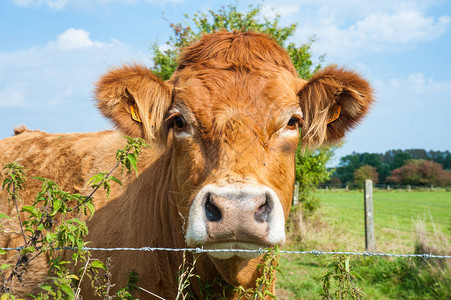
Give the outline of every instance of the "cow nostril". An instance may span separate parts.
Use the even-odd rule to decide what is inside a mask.
[[[222,216],[221,212],[218,207],[214,205],[211,201],[211,195],[209,194],[208,193],[207,198],[205,205],[205,212],[207,220],[211,222],[216,222],[221,220]]]
[[[268,221],[268,218],[271,211],[271,207],[270,202],[268,196],[266,196],[266,200],[265,203],[260,206],[256,212],[254,216],[255,220],[260,223],[263,223]]]

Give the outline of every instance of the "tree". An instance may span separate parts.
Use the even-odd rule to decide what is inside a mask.
[[[451,186],[451,172],[443,169],[442,165],[432,161],[424,160],[411,160],[405,165],[400,168],[393,170],[390,175],[387,179],[387,181],[396,184],[409,185],[420,186],[430,185],[441,186]]]
[[[370,166],[376,168],[378,172],[384,174],[388,174],[382,162],[382,155],[374,153],[357,153],[353,152],[352,154],[345,156],[340,159],[339,167],[337,167],[335,175],[340,178],[341,181],[345,183],[350,183],[354,182],[354,175],[357,169],[361,168],[363,166]],[[383,177],[381,181],[386,180]]]
[[[280,18],[278,14],[273,18],[264,17],[261,13],[262,6],[258,5],[255,7],[250,4],[248,12],[239,12],[236,5],[230,4],[216,11],[210,10],[206,13],[198,12],[191,16],[185,14],[183,23],[170,23],[174,35],[166,43],[166,50],[161,50],[157,43],[153,44],[151,50],[153,53],[153,72],[165,80],[169,79],[176,68],[178,55],[181,48],[185,47],[194,41],[198,39],[205,33],[210,33],[224,29],[230,31],[234,29],[241,30],[251,30],[269,34],[282,46],[287,50],[297,71],[302,78],[307,79],[311,77],[313,73],[321,67],[321,63],[324,59],[324,56],[320,56],[318,65],[314,66],[312,59],[311,46],[314,41],[313,38],[299,46],[292,42],[288,42],[288,39],[294,35],[297,25],[294,23],[286,27],[279,26]]]
[[[279,26],[280,16],[278,14],[273,18],[264,17],[261,13],[262,5],[250,6],[247,12],[239,12],[236,5],[230,4],[216,11],[210,10],[206,13],[199,12],[191,16],[185,14],[183,23],[170,23],[174,35],[166,42],[166,50],[161,50],[157,43],[154,43],[151,49],[153,53],[153,72],[165,80],[169,79],[176,68],[180,49],[198,39],[205,33],[210,33],[224,29],[230,31],[235,29],[240,30],[251,30],[271,35],[288,53],[300,77],[308,80],[321,66],[324,56],[320,56],[318,64],[314,65],[312,59],[311,46],[314,41],[313,37],[305,43],[299,46],[292,42],[288,42],[288,38],[292,37],[297,26],[295,23],[285,27]],[[306,150],[304,154],[299,146],[296,153],[296,179],[300,184],[300,200],[305,211],[310,214],[318,208],[320,201],[312,196],[318,184],[328,180],[331,172],[327,170],[326,165],[332,155],[335,148],[325,148],[313,151]]]
[[[411,154],[407,152],[401,151],[399,151],[394,155],[393,162],[390,166],[390,171],[401,167],[405,165],[406,161],[411,160],[412,158]]]
[[[377,183],[379,175],[376,167],[373,167],[368,165],[364,165],[354,171],[354,183],[361,187],[363,187],[364,183],[366,179],[370,179],[374,182],[372,183]]]
[[[451,169],[451,153],[448,151],[426,151],[423,149],[413,149],[401,150],[387,150],[384,154],[372,153],[355,153],[342,157],[334,175],[334,177],[338,177],[343,183],[351,183],[353,180],[355,171],[362,166],[368,165],[376,168],[379,175],[379,182],[386,182],[387,178],[392,170],[402,167],[409,161],[413,159],[430,160],[441,164],[444,169]]]

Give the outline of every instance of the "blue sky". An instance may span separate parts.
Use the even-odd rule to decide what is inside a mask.
[[[0,4],[0,139],[10,136],[14,127],[24,123],[29,128],[55,133],[95,131],[112,128],[111,124],[96,111],[93,99],[93,88],[97,78],[111,67],[123,63],[138,62],[152,67],[150,47],[153,42],[164,44],[172,32],[168,22],[180,22],[186,12],[191,15],[198,11],[216,10],[229,2],[220,1],[146,0],[2,0]],[[382,152],[391,149],[423,148],[429,150],[451,150],[451,2],[444,0],[381,0],[377,1],[335,0],[314,1],[268,0],[263,3],[264,16],[274,16],[274,8],[282,17],[282,26],[295,22],[299,24],[293,40],[301,44],[313,36],[318,40],[312,45],[315,56],[326,54],[326,64],[333,63],[355,69],[370,81],[375,89],[377,102],[368,118],[348,136],[345,143],[336,153],[338,157],[353,152]],[[245,9],[254,1],[240,1],[238,8]]]

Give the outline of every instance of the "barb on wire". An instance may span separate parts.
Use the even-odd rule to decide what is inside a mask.
[[[247,249],[214,249],[194,248],[168,248],[148,247],[130,248],[126,247],[118,248],[106,248],[86,247],[81,248],[88,251],[150,251],[148,252],[159,251],[184,252],[182,251],[197,253],[229,252],[246,253],[256,253],[263,254],[271,250],[261,248],[253,250]],[[360,252],[338,251],[318,251],[316,250],[304,251],[279,250],[281,254],[310,254],[318,256],[325,255],[343,255],[362,256],[366,257],[373,256],[398,257],[415,257],[427,259],[437,258],[442,259],[447,259],[451,258],[451,255],[436,255],[424,253],[422,254],[395,254],[380,252]],[[60,248],[55,248],[55,250],[78,250],[78,247],[62,247]],[[1,249],[7,251],[20,251],[23,247],[19,247],[15,248],[0,248]]]

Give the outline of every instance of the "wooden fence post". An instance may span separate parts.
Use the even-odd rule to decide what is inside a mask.
[[[297,205],[299,201],[299,182],[295,181],[293,197],[293,201],[292,202],[293,206],[297,206]]]
[[[367,252],[374,252],[375,250],[374,222],[373,221],[373,184],[372,180],[368,179],[366,181],[365,179],[364,196],[365,222],[365,246]]]

